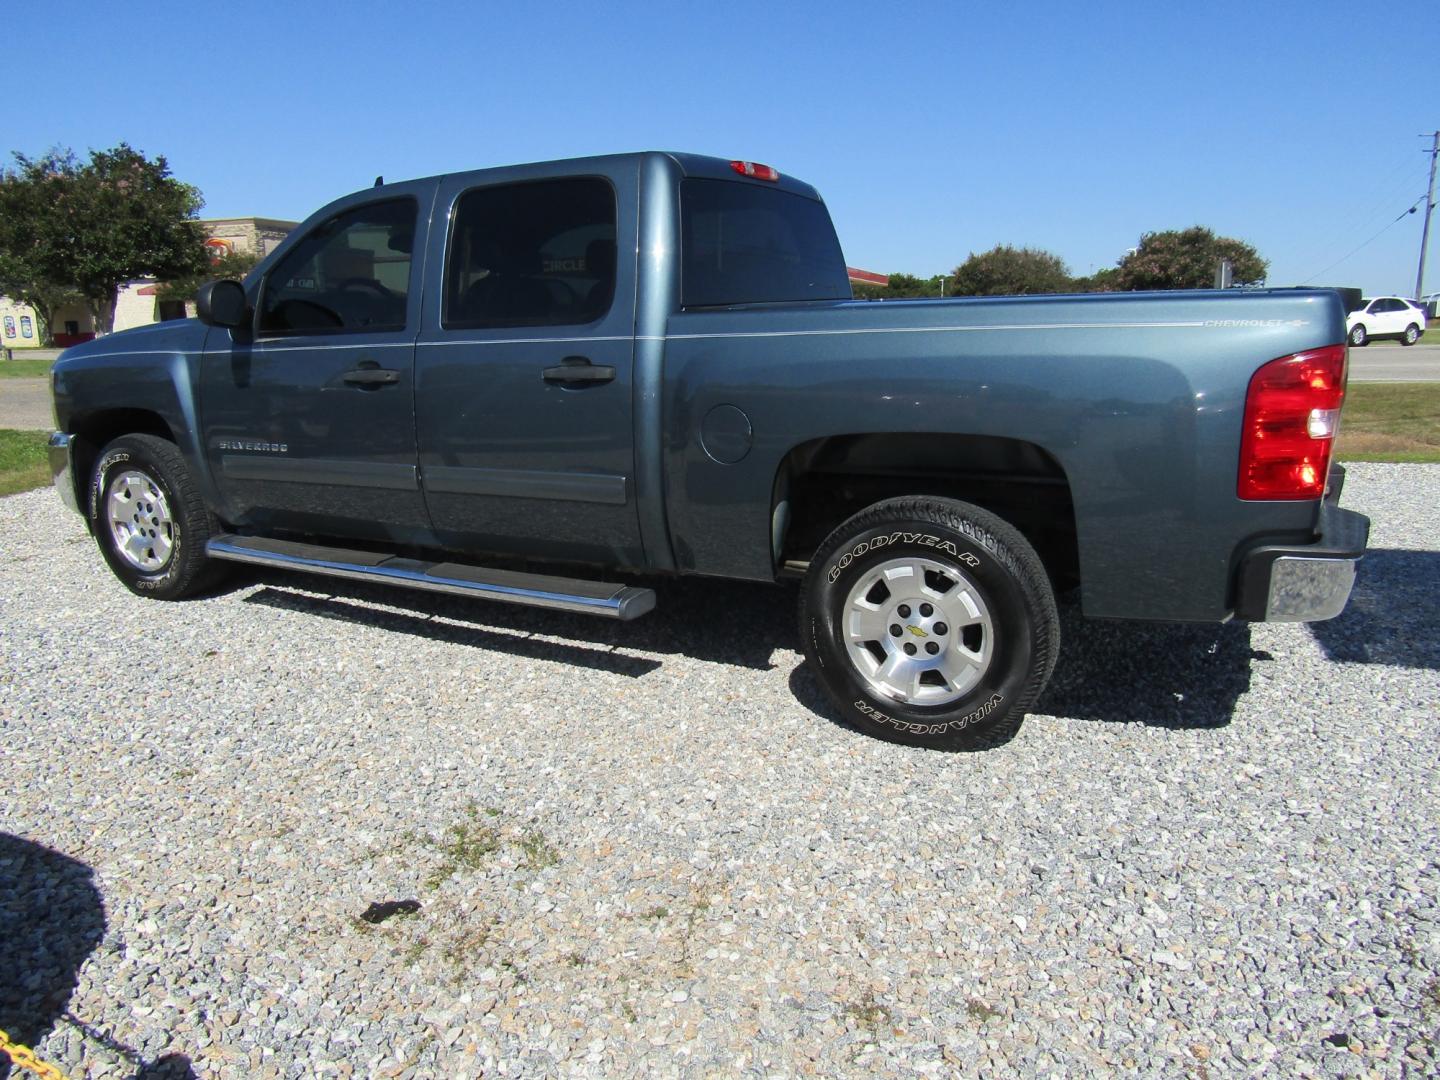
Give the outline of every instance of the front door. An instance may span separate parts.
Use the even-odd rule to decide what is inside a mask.
[[[635,498],[632,410],[637,172],[632,162],[608,175],[545,175],[554,166],[515,170],[513,183],[456,176],[441,182],[436,217],[450,217],[448,244],[430,256],[426,275],[441,282],[437,297],[427,302],[416,359],[416,411],[420,463],[431,520],[443,545],[471,552],[628,566],[644,565]]]
[[[251,298],[256,312],[253,333],[239,335],[212,331],[203,364],[201,410],[205,452],[222,495],[224,517],[245,530],[423,544],[431,536],[418,475],[413,404],[415,338],[419,321],[421,266],[434,181],[398,185],[337,204],[285,251],[257,286]]]

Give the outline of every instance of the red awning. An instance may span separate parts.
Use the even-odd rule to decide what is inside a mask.
[[[887,287],[889,281],[888,276],[847,266],[847,273],[851,283],[873,285],[881,287]]]

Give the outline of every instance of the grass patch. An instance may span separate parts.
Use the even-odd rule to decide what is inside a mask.
[[[1001,1012],[982,1000],[972,997],[967,1002],[965,1007],[967,1013],[970,1017],[983,1024],[995,1019],[1001,1016]]]
[[[48,463],[47,433],[0,429],[0,496],[19,493],[48,485],[51,479]]]
[[[466,810],[466,820],[449,826],[442,839],[419,838],[422,842],[436,850],[442,856],[441,863],[427,878],[426,886],[433,891],[462,869],[479,869],[501,846],[501,838],[498,830],[480,822],[478,809],[473,804]]]
[[[525,868],[534,871],[540,871],[557,865],[560,860],[560,853],[539,829],[533,829],[525,832],[519,840],[519,846],[522,853]]]
[[[843,1014],[854,1022],[855,1026],[868,1032],[873,1041],[878,1041],[884,1029],[892,1023],[893,1019],[891,1012],[886,1006],[878,1002],[872,993],[868,993],[858,1001],[845,1003],[842,1008]]]
[[[439,856],[439,863],[425,880],[426,889],[435,890],[462,871],[482,869],[501,849],[510,848],[519,852],[518,867],[524,871],[536,873],[558,865],[562,857],[559,848],[537,827],[521,829],[504,821],[502,811],[491,807],[481,808],[473,803],[466,808],[463,820],[447,827],[439,837],[409,832],[402,835],[402,842],[424,846]],[[513,885],[518,889],[525,888],[525,880],[516,880]]]
[[[492,919],[475,926],[462,927],[454,932],[442,949],[444,958],[458,973],[467,971],[488,943],[497,923]]]
[[[1440,383],[1352,383],[1347,390],[1336,454],[1340,461],[1402,462],[1440,463]]]
[[[53,358],[21,358],[8,361],[0,359],[0,378],[12,378],[43,377],[49,375],[53,362]]]
[[[1421,1001],[1422,1011],[1427,1014],[1440,1014],[1440,976],[1431,979],[1422,992]]]

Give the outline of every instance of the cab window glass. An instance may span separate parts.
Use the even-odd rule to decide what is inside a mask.
[[[266,277],[260,304],[259,327],[261,334],[289,334],[371,332],[404,329],[418,207],[412,198],[369,204],[346,211],[310,231]]]
[[[446,271],[443,324],[447,328],[474,328],[571,325],[595,322],[609,310],[614,294],[616,267],[616,212],[614,191],[607,181],[599,178],[571,178],[474,189],[461,196],[455,208]]]
[[[817,199],[749,183],[691,178],[681,183],[681,215],[683,258],[683,306],[687,308],[747,303],[852,298],[844,259],[826,207]]]

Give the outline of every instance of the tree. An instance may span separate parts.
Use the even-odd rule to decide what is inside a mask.
[[[1098,270],[1086,277],[1075,278],[1071,284],[1072,291],[1079,293],[1097,293],[1118,291],[1122,288],[1119,283],[1119,271],[1117,267],[1106,267]]]
[[[1061,258],[1043,250],[998,245],[989,251],[977,255],[973,253],[954,271],[952,290],[954,295],[1017,295],[1066,292],[1071,288],[1071,279],[1067,266]]]
[[[231,250],[212,261],[208,261],[202,271],[163,283],[157,290],[157,296],[163,300],[190,301],[201,285],[208,281],[220,279],[241,280],[264,258],[258,251]]]
[[[1254,247],[1240,240],[1218,236],[1212,230],[1197,225],[1187,229],[1144,233],[1137,249],[1126,255],[1118,264],[1118,284],[1123,290],[1213,288],[1217,266],[1223,258],[1232,263],[1234,285],[1262,284],[1268,269],[1268,261],[1261,258]]]
[[[64,273],[54,264],[52,247],[42,225],[73,162],[68,156],[54,151],[37,163],[16,156],[22,170],[0,170],[0,293],[28,305],[35,311],[38,323],[37,332],[42,345],[53,346],[54,313],[59,307],[82,299],[77,289],[54,275]]]
[[[55,149],[36,160],[15,153],[16,166],[0,177],[0,287],[21,299],[57,289],[80,293],[93,313],[98,334],[113,329],[115,302],[121,284],[146,276],[170,280],[202,272],[207,262],[203,234],[195,218],[202,203],[198,190],[173,178],[163,155],[151,159],[123,142],[109,151],[92,151],[83,165],[70,150]]]
[[[857,284],[852,288],[857,299],[886,300],[910,298],[937,297],[941,294],[940,277],[923,278],[913,275],[901,273],[888,274],[888,284],[884,287],[862,284]]]

